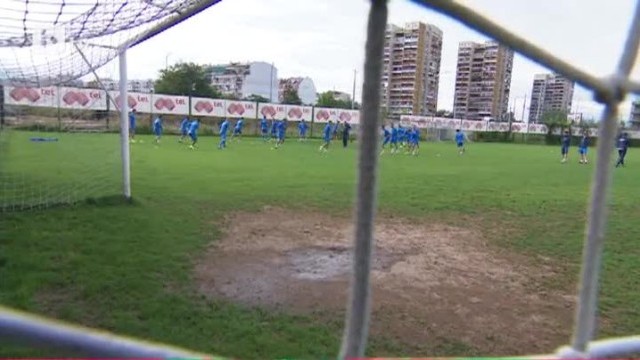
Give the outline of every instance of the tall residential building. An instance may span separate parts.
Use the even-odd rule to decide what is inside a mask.
[[[443,34],[436,26],[419,22],[406,23],[403,27],[392,25],[387,26],[384,53],[384,64],[382,80],[382,106],[386,108],[388,116],[397,117],[403,114],[422,115],[433,115],[437,110],[438,90]]]
[[[479,120],[490,118],[498,121],[506,118],[507,114],[514,54],[512,50],[499,44],[496,40],[483,43],[465,42],[459,43],[454,100],[454,114],[456,118]]]
[[[279,83],[278,96],[278,101],[281,102],[283,101],[283,95],[286,88],[289,87],[295,91],[303,104],[308,105],[315,105],[317,101],[317,93],[316,88],[312,79],[308,77],[291,77],[293,78],[280,79]]]
[[[572,101],[574,89],[574,82],[567,78],[559,74],[536,74],[534,78],[533,82],[529,112],[529,122],[540,122],[544,113],[548,111],[562,111],[568,114],[571,110]]]
[[[264,62],[252,62],[250,63],[233,63],[222,65],[215,65],[208,68],[211,73],[211,80],[212,86],[216,87],[222,94],[233,96],[240,99],[248,97],[251,95],[258,95],[270,99],[271,102],[277,102],[278,98],[278,90],[277,69],[271,64]]]
[[[640,97],[633,97],[631,105],[631,109],[629,119],[630,126],[635,130],[640,130]]]

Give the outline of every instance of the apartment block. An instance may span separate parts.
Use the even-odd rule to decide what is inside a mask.
[[[640,97],[634,97],[632,100],[630,113],[629,120],[630,126],[635,130],[640,130]]]
[[[221,65],[213,65],[206,70],[211,73],[211,84],[223,94],[241,99],[254,95],[258,95],[266,98],[273,102],[278,101],[278,89],[279,85],[277,75],[277,69],[271,64],[264,62],[252,62],[248,63],[232,63]]]
[[[574,82],[567,78],[559,74],[538,74],[534,76],[531,96],[529,114],[529,122],[541,122],[543,114],[548,111],[560,111],[569,113],[571,109],[574,87]]]
[[[454,100],[454,117],[463,119],[476,120],[492,119],[496,121],[506,119],[507,114],[513,64],[513,51],[495,41],[489,41],[484,43],[468,42],[459,43]]]
[[[293,89],[301,100],[303,104],[310,105],[315,105],[317,101],[317,92],[316,88],[312,79],[308,77],[290,77],[292,78],[281,79],[279,80],[278,101],[282,103],[284,93],[287,88]]]
[[[434,115],[437,110],[438,90],[443,34],[436,26],[419,22],[412,22],[401,26],[391,25],[387,26],[384,53],[384,64],[382,80],[382,106],[386,108],[388,116],[394,118],[404,114],[415,115]]]

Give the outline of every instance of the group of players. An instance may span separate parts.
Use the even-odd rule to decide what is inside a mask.
[[[393,124],[389,126],[383,125],[381,129],[382,135],[382,155],[388,147],[391,154],[397,154],[404,148],[406,154],[418,156],[421,133],[417,126],[404,127],[399,124]],[[286,119],[278,120],[274,118],[270,121],[264,116],[259,123],[262,138],[265,142],[276,141],[272,149],[278,149],[284,142],[288,123]],[[323,130],[322,134],[323,144],[319,147],[319,152],[327,152],[332,141],[338,137],[341,131],[343,147],[348,147],[352,126],[348,122],[343,123],[328,121]],[[198,132],[200,125],[200,119],[190,120],[186,117],[180,124],[180,137],[179,142],[183,142],[188,137],[192,141],[188,148],[195,149],[198,139]],[[619,154],[615,167],[625,166],[625,158],[630,144],[628,133],[624,132],[617,137],[616,145]],[[589,131],[585,131],[578,144],[579,164],[588,164],[588,149],[590,145]],[[220,138],[217,148],[221,150],[227,148],[227,140],[230,129],[230,121],[225,118],[219,126],[218,134]],[[561,163],[567,163],[571,144],[571,133],[566,129],[561,136]],[[464,154],[467,136],[457,128],[455,136],[455,141],[460,155]],[[155,136],[155,143],[159,144],[163,129],[162,120],[159,115],[153,122],[152,129]],[[244,126],[244,118],[239,118],[234,125],[231,134],[232,138],[241,137]],[[298,123],[298,133],[300,142],[306,140],[309,127],[308,123],[303,120]],[[134,142],[136,123],[135,109],[129,113],[129,128],[130,140]]]
[[[421,135],[417,126],[405,127],[399,124],[393,124],[388,126],[383,125],[381,129],[382,137],[382,155],[389,148],[391,154],[398,154],[403,148],[406,154],[417,156],[419,151],[419,146]],[[265,142],[275,142],[273,149],[277,149],[284,143],[288,122],[285,118],[281,120],[275,119],[269,120],[264,116],[260,121],[259,125],[262,138]],[[343,147],[348,147],[352,126],[346,121],[340,124],[340,120],[335,123],[328,121],[322,131],[322,138],[323,142],[319,149],[320,152],[327,152],[332,141],[336,139],[341,135]],[[241,137],[245,122],[243,118],[239,118],[234,124],[232,130],[230,120],[225,118],[219,125],[218,132],[220,139],[217,148],[221,150],[226,148],[229,132],[233,138]],[[189,149],[195,149],[198,141],[198,133],[200,126],[200,119],[194,119],[184,118],[181,122],[179,127],[180,135],[179,142],[183,143],[188,137],[191,141]],[[162,117],[157,116],[153,122],[152,129],[155,136],[155,143],[159,144],[163,131]],[[135,142],[136,113],[133,109],[129,115],[129,134],[131,142]],[[303,120],[297,124],[299,141],[306,141],[309,124]],[[466,137],[461,131],[457,130],[455,140],[461,155],[465,150],[464,144]]]
[[[288,123],[287,119],[273,119],[270,121],[264,116],[259,123],[262,139],[266,142],[276,141],[272,149],[278,149],[284,142]],[[340,123],[339,121],[334,125],[332,121],[329,121],[323,130],[323,143],[319,150],[326,152],[332,140],[338,137],[340,131],[342,134],[343,146],[347,148],[349,141],[352,127],[348,122]],[[231,133],[231,138],[241,137],[245,122],[243,118],[239,118],[235,123],[231,131],[231,123],[226,117],[220,124],[217,132],[220,138],[217,148],[222,150],[226,148],[229,134]],[[188,148],[195,149],[198,141],[198,133],[200,126],[200,119],[191,120],[185,117],[181,122],[179,127],[180,135],[179,142],[183,143],[188,137],[191,141]],[[159,144],[163,133],[162,117],[157,116],[152,124],[152,130],[155,136],[154,143]],[[136,120],[136,113],[133,109],[129,114],[129,138],[132,143],[136,142],[135,138]],[[297,124],[298,130],[299,140],[303,141],[307,139],[307,133],[309,129],[308,124],[304,119]]]
[[[630,143],[628,133],[624,132],[624,133],[619,134],[616,140],[616,148],[618,152],[618,158],[615,167],[625,167],[625,159],[628,149]],[[579,160],[579,164],[588,164],[587,154],[590,143],[589,131],[585,131],[582,136],[578,145]],[[568,129],[561,134],[561,163],[567,163],[568,159],[571,142],[571,135]]]

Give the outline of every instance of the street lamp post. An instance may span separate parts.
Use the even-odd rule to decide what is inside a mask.
[[[153,107],[154,109],[154,101],[153,103],[154,97],[154,87],[152,87],[149,89],[150,95],[150,100],[151,108],[150,106],[151,111],[150,112],[150,128],[152,128],[153,124],[154,112]]]
[[[274,63],[271,64],[270,72],[270,76],[269,95],[269,99],[270,103],[273,103],[273,97],[272,99],[273,93],[273,77],[274,67]]]
[[[171,52],[170,52],[166,54],[165,57],[165,70],[168,69],[168,59],[171,54]]]
[[[192,82],[189,90],[188,105],[188,115],[191,120],[192,114],[192,94],[194,90],[195,92],[195,82]]]
[[[353,110],[355,107],[355,100],[356,82],[356,77],[357,71],[358,70],[354,69],[353,83],[352,94],[352,104],[351,109]]]

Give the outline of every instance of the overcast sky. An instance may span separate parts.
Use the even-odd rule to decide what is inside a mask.
[[[354,68],[358,71],[357,80],[356,99],[360,99],[366,22],[368,3],[364,0],[224,0],[207,10],[129,51],[128,60],[130,79],[156,78],[160,69],[180,61],[192,61],[198,63],[224,63],[232,61],[260,61],[273,62],[277,68],[279,77],[306,76],[312,78],[319,92],[333,89],[351,93]],[[555,54],[592,73],[603,76],[611,74],[621,53],[634,5],[632,0],[471,0],[465,2],[504,25],[551,51]],[[460,41],[485,41],[485,37],[446,17],[420,7],[406,0],[390,0],[389,22],[400,25],[412,21],[420,21],[436,25],[444,31],[438,109],[452,109],[457,48]],[[534,74],[548,72],[544,68],[516,54],[514,61],[510,103],[516,105],[516,117],[520,119],[526,93],[528,103]],[[586,116],[598,117],[601,109],[593,100],[589,92],[577,87],[573,102],[573,111],[584,112]],[[99,71],[100,75],[117,78],[117,63],[112,62]],[[621,117],[628,117],[629,106],[621,108]]]

